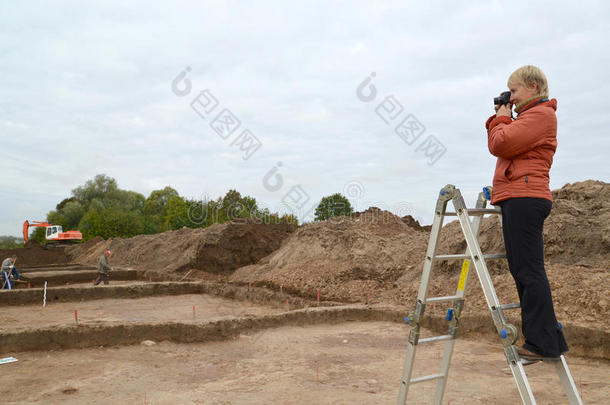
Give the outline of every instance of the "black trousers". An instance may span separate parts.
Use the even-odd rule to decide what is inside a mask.
[[[525,339],[524,348],[544,356],[556,357],[562,353],[568,351],[568,347],[555,315],[550,287],[544,266],[543,224],[551,210],[552,204],[549,200],[540,198],[511,198],[500,203],[502,210],[502,219],[503,233],[509,267],[516,284],[521,306],[522,332]]]
[[[100,284],[100,283],[103,279],[104,285],[109,285],[109,275],[104,273],[98,273],[98,275],[96,279],[93,284],[94,286]]]

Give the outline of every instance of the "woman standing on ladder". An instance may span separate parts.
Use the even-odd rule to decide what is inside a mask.
[[[548,100],[549,91],[546,77],[539,68],[529,65],[518,69],[509,76],[508,83],[510,94],[509,104],[496,105],[496,113],[486,121],[489,152],[498,158],[493,181],[492,204],[501,206],[503,233],[509,267],[516,284],[521,306],[522,328],[526,343],[517,351],[521,357],[530,360],[537,360],[547,357],[555,358],[568,351],[568,347],[555,315],[550,288],[545,269],[542,231],[544,221],[551,211],[552,197],[549,185],[549,172],[557,145],[556,99]],[[515,105],[516,119],[512,118],[511,105]]]

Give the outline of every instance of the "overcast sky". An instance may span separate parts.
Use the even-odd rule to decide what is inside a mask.
[[[358,211],[374,205],[430,223],[438,190],[449,182],[459,187],[470,204],[482,186],[491,184],[496,159],[488,153],[484,122],[493,111],[492,98],[505,90],[508,75],[526,63],[540,66],[548,77],[551,96],[558,99],[559,145],[551,172],[551,189],[586,179],[610,181],[609,48],[610,7],[606,1],[521,2],[517,1],[427,2],[322,1],[292,2],[285,1],[96,2],[3,1],[0,5],[0,234],[20,235],[23,220],[45,220],[47,212],[79,186],[101,172],[116,179],[120,187],[145,194],[170,184],[184,197],[216,199],[232,188],[256,198],[261,206],[285,211],[284,205],[299,206],[304,214],[323,197],[338,191],[348,196]]]

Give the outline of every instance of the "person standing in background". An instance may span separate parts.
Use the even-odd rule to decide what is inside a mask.
[[[109,285],[109,279],[110,273],[114,269],[109,265],[108,259],[112,254],[110,250],[106,250],[99,259],[98,264],[98,275],[96,279],[93,284],[95,286],[99,284],[103,279],[104,285]]]

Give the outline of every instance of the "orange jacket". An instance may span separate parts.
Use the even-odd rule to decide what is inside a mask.
[[[549,172],[557,145],[557,122],[555,112],[557,108],[557,99],[543,102],[539,99],[533,101],[525,106],[514,120],[506,116],[491,116],[486,123],[488,134],[488,147],[491,154],[498,157],[493,180],[493,190],[491,204],[496,204],[509,198],[524,197],[544,198],[553,201],[549,185]]]

